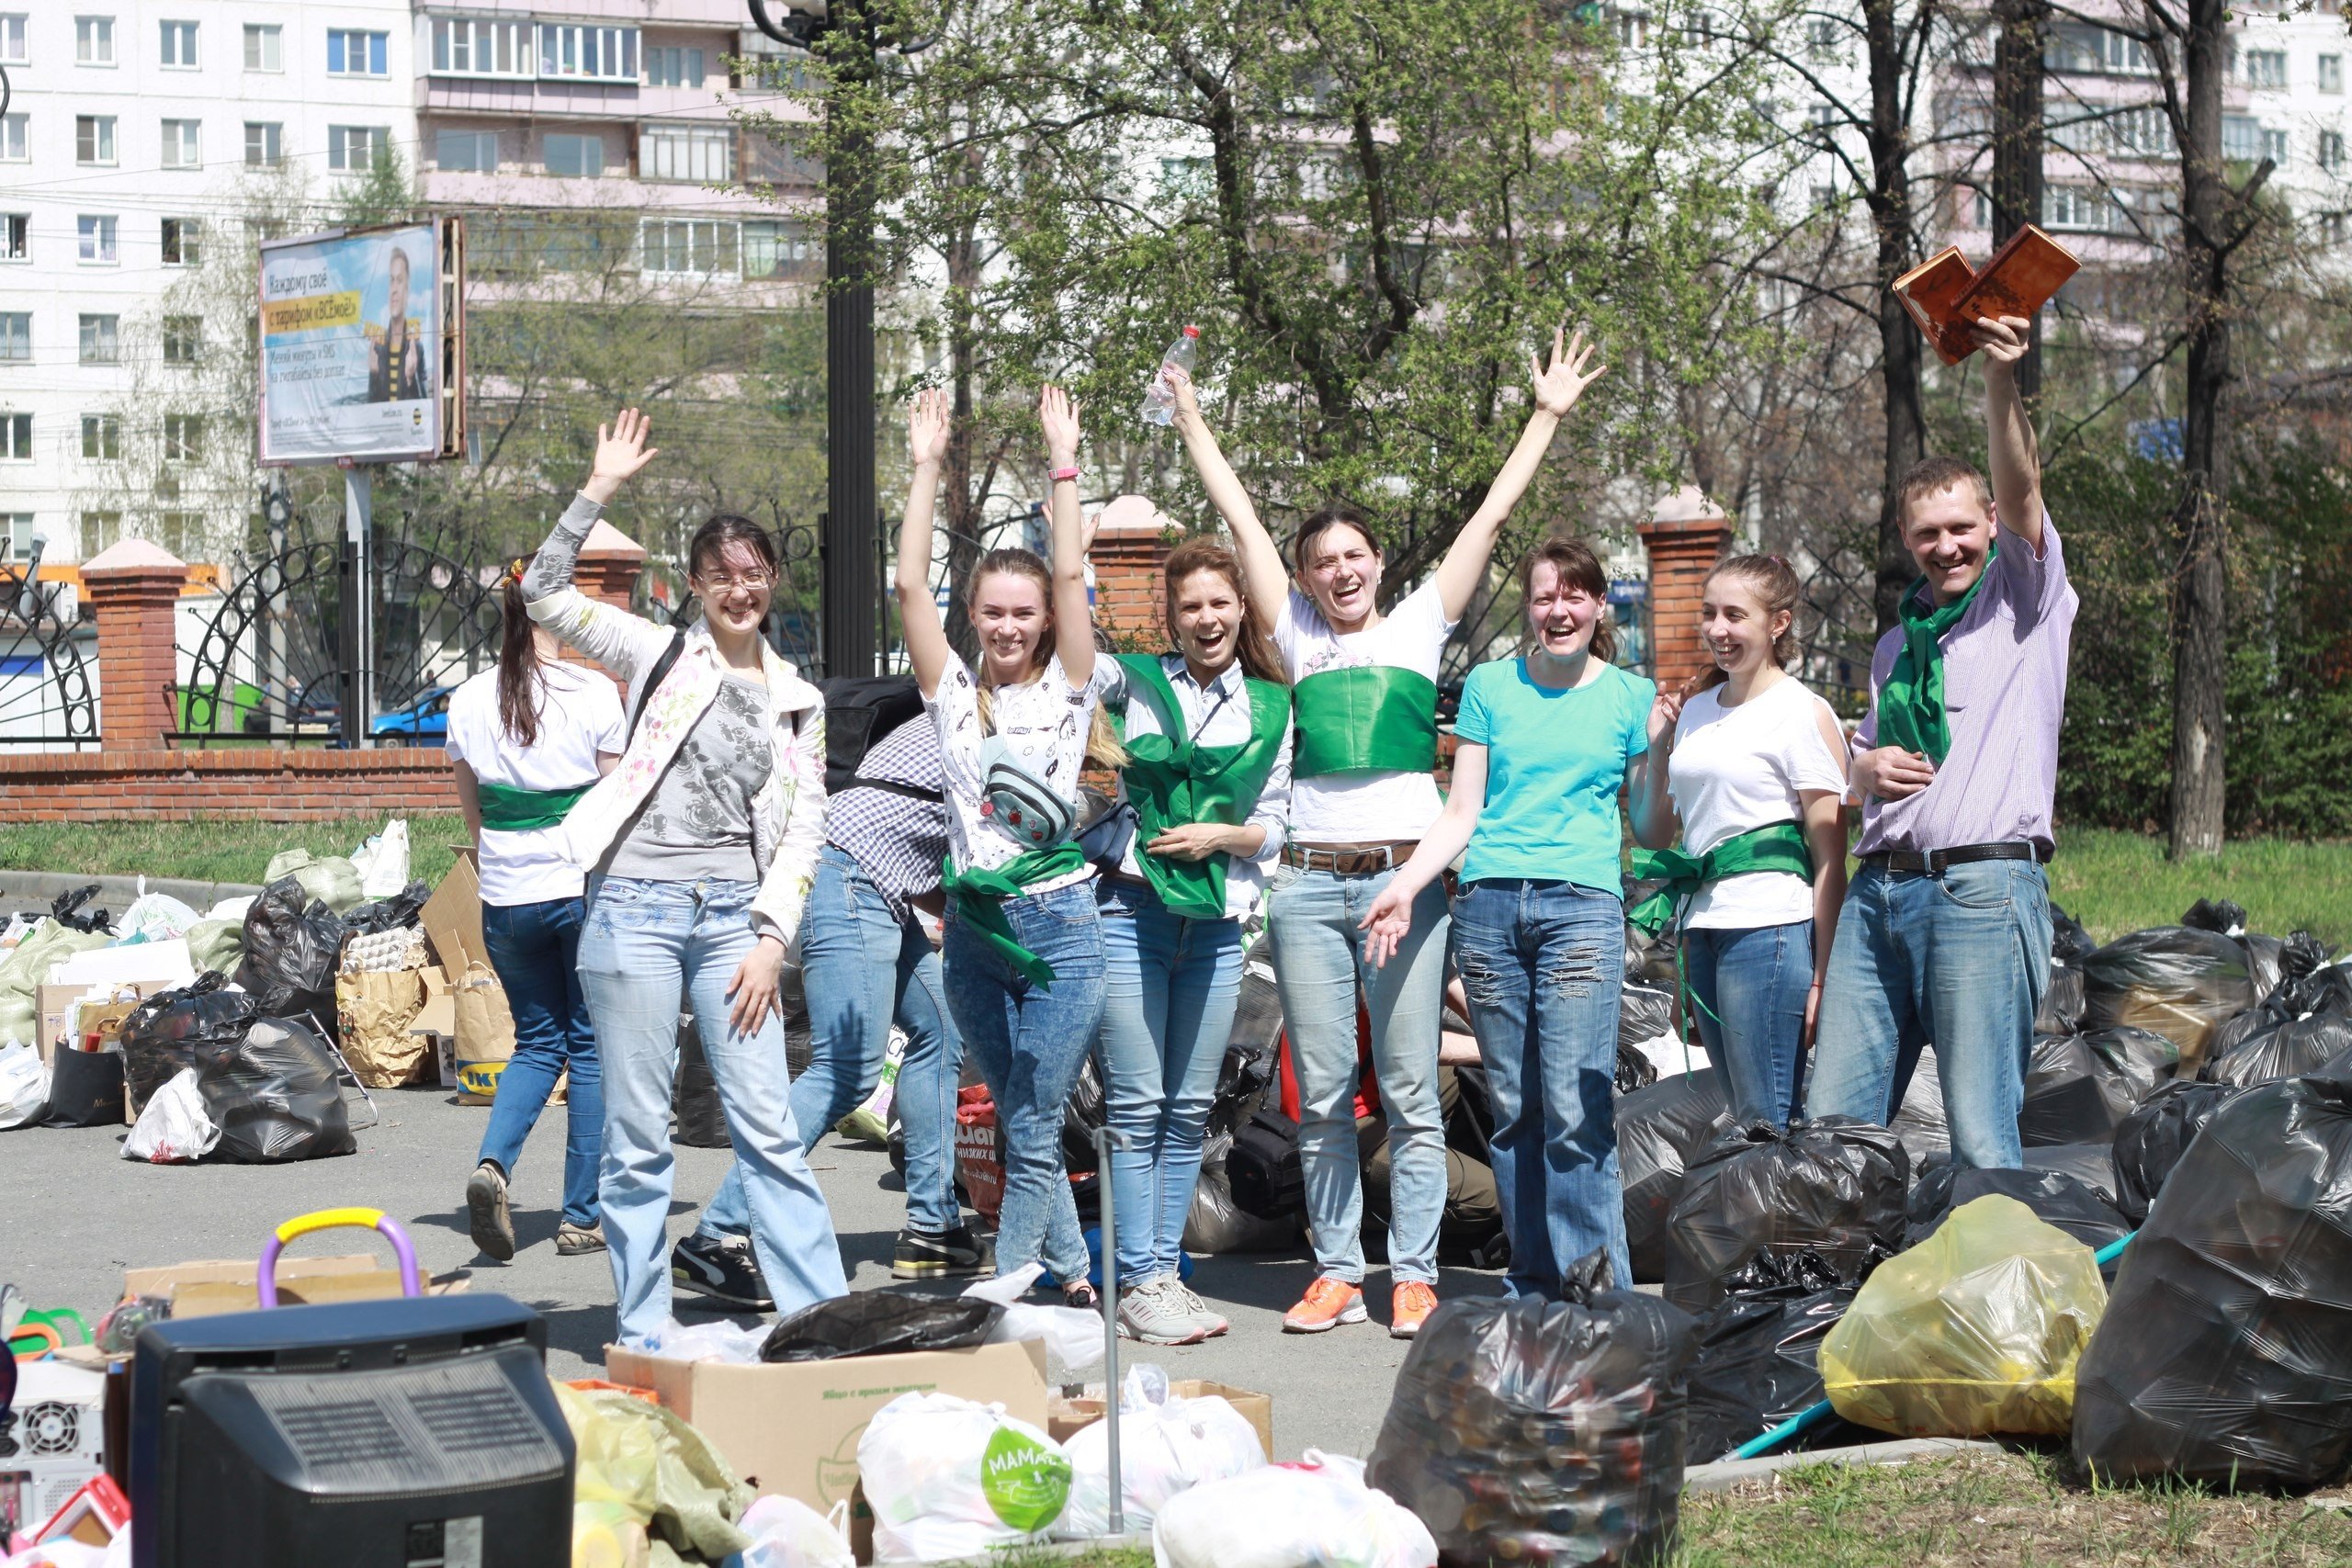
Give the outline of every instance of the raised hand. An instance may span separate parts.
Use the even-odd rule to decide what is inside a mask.
[[[909,451],[911,465],[916,468],[936,468],[944,462],[952,423],[945,389],[933,387],[918,392],[909,407]]]
[[[1657,694],[1647,721],[1647,738],[1654,750],[1662,739],[1671,736],[1679,720],[1684,701],[1683,694],[1661,689]]]
[[[609,502],[622,485],[658,456],[659,448],[646,448],[645,442],[650,432],[650,419],[634,408],[621,410],[609,426],[600,424],[590,476],[582,491],[599,505]]]
[[[1075,467],[1080,436],[1080,410],[1062,389],[1048,384],[1040,389],[1039,415],[1045,435],[1050,465],[1056,468]]]
[[[1536,407],[1556,418],[1565,418],[1587,388],[1606,373],[1605,364],[1588,372],[1586,367],[1597,352],[1597,344],[1587,344],[1580,331],[1568,338],[1564,330],[1556,330],[1550,364],[1546,367],[1532,355],[1530,359]]]
[[[1159,374],[1173,394],[1175,404],[1175,417],[1178,422],[1188,420],[1198,421],[1201,417],[1195,387],[1190,373],[1180,367],[1164,364]]]
[[[2002,366],[2015,365],[2030,347],[2031,322],[2027,317],[2006,316],[1978,320],[1972,323],[1973,335],[1989,360]]]

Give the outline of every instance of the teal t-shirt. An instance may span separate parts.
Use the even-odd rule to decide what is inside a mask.
[[[1590,684],[1571,690],[1542,687],[1529,678],[1524,658],[1476,665],[1466,679],[1454,729],[1459,740],[1489,748],[1486,798],[1460,873],[1464,883],[1491,877],[1559,880],[1623,896],[1619,799],[1627,765],[1647,750],[1647,716],[1655,697],[1654,682],[1611,665]]]

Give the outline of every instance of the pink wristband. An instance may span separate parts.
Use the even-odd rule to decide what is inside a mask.
[[[1074,481],[1080,477],[1081,469],[1075,466],[1052,469],[1051,478],[1054,482]]]

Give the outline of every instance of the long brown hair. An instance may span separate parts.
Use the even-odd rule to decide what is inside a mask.
[[[1557,535],[1546,537],[1530,550],[1521,565],[1521,586],[1523,607],[1532,603],[1534,570],[1539,563],[1551,563],[1562,585],[1580,589],[1599,605],[1589,648],[1592,654],[1605,663],[1613,663],[1616,650],[1614,633],[1609,615],[1607,573],[1596,553],[1583,539],[1570,536]]]
[[[985,552],[965,579],[963,598],[967,609],[978,602],[981,583],[987,577],[1000,573],[1026,579],[1037,585],[1046,611],[1041,633],[1023,682],[1041,676],[1053,655],[1054,605],[1052,572],[1045,560],[1033,551],[1019,547],[1000,547]],[[1091,716],[1086,755],[1098,765],[1114,768],[1125,765],[1126,754],[1101,704],[1097,703]],[[978,709],[984,728],[993,727],[991,687],[984,655],[976,676]]]
[[[1173,642],[1180,585],[1199,571],[1212,571],[1225,578],[1241,609],[1241,623],[1237,635],[1236,652],[1246,676],[1280,684],[1288,684],[1277,649],[1258,622],[1248,591],[1241,564],[1232,551],[1214,537],[1204,536],[1186,539],[1171,550],[1163,568],[1166,626]]]
[[[1376,558],[1383,558],[1384,552],[1370,522],[1360,510],[1347,504],[1333,504],[1320,508],[1304,520],[1293,540],[1293,562],[1295,570],[1303,576],[1307,569],[1310,548],[1321,534],[1336,526],[1345,526],[1358,533]]]
[[[1770,651],[1776,666],[1785,671],[1802,652],[1795,633],[1795,611],[1802,593],[1802,585],[1787,561],[1778,555],[1743,555],[1726,558],[1715,565],[1705,581],[1710,584],[1719,577],[1732,576],[1753,590],[1765,607],[1768,626],[1771,617],[1786,612],[1791,617],[1789,628],[1775,638]],[[1695,694],[1727,682],[1729,674],[1711,660],[1688,687],[1684,695]]]
[[[510,739],[524,749],[537,744],[547,689],[544,670],[534,643],[534,626],[526,612],[518,574],[511,569],[503,575],[501,600],[502,621],[496,680],[497,700],[501,727]]]

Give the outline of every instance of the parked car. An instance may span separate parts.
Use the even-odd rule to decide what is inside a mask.
[[[426,689],[405,709],[378,716],[369,733],[379,746],[440,746],[446,742],[448,701],[455,686],[438,685]]]

